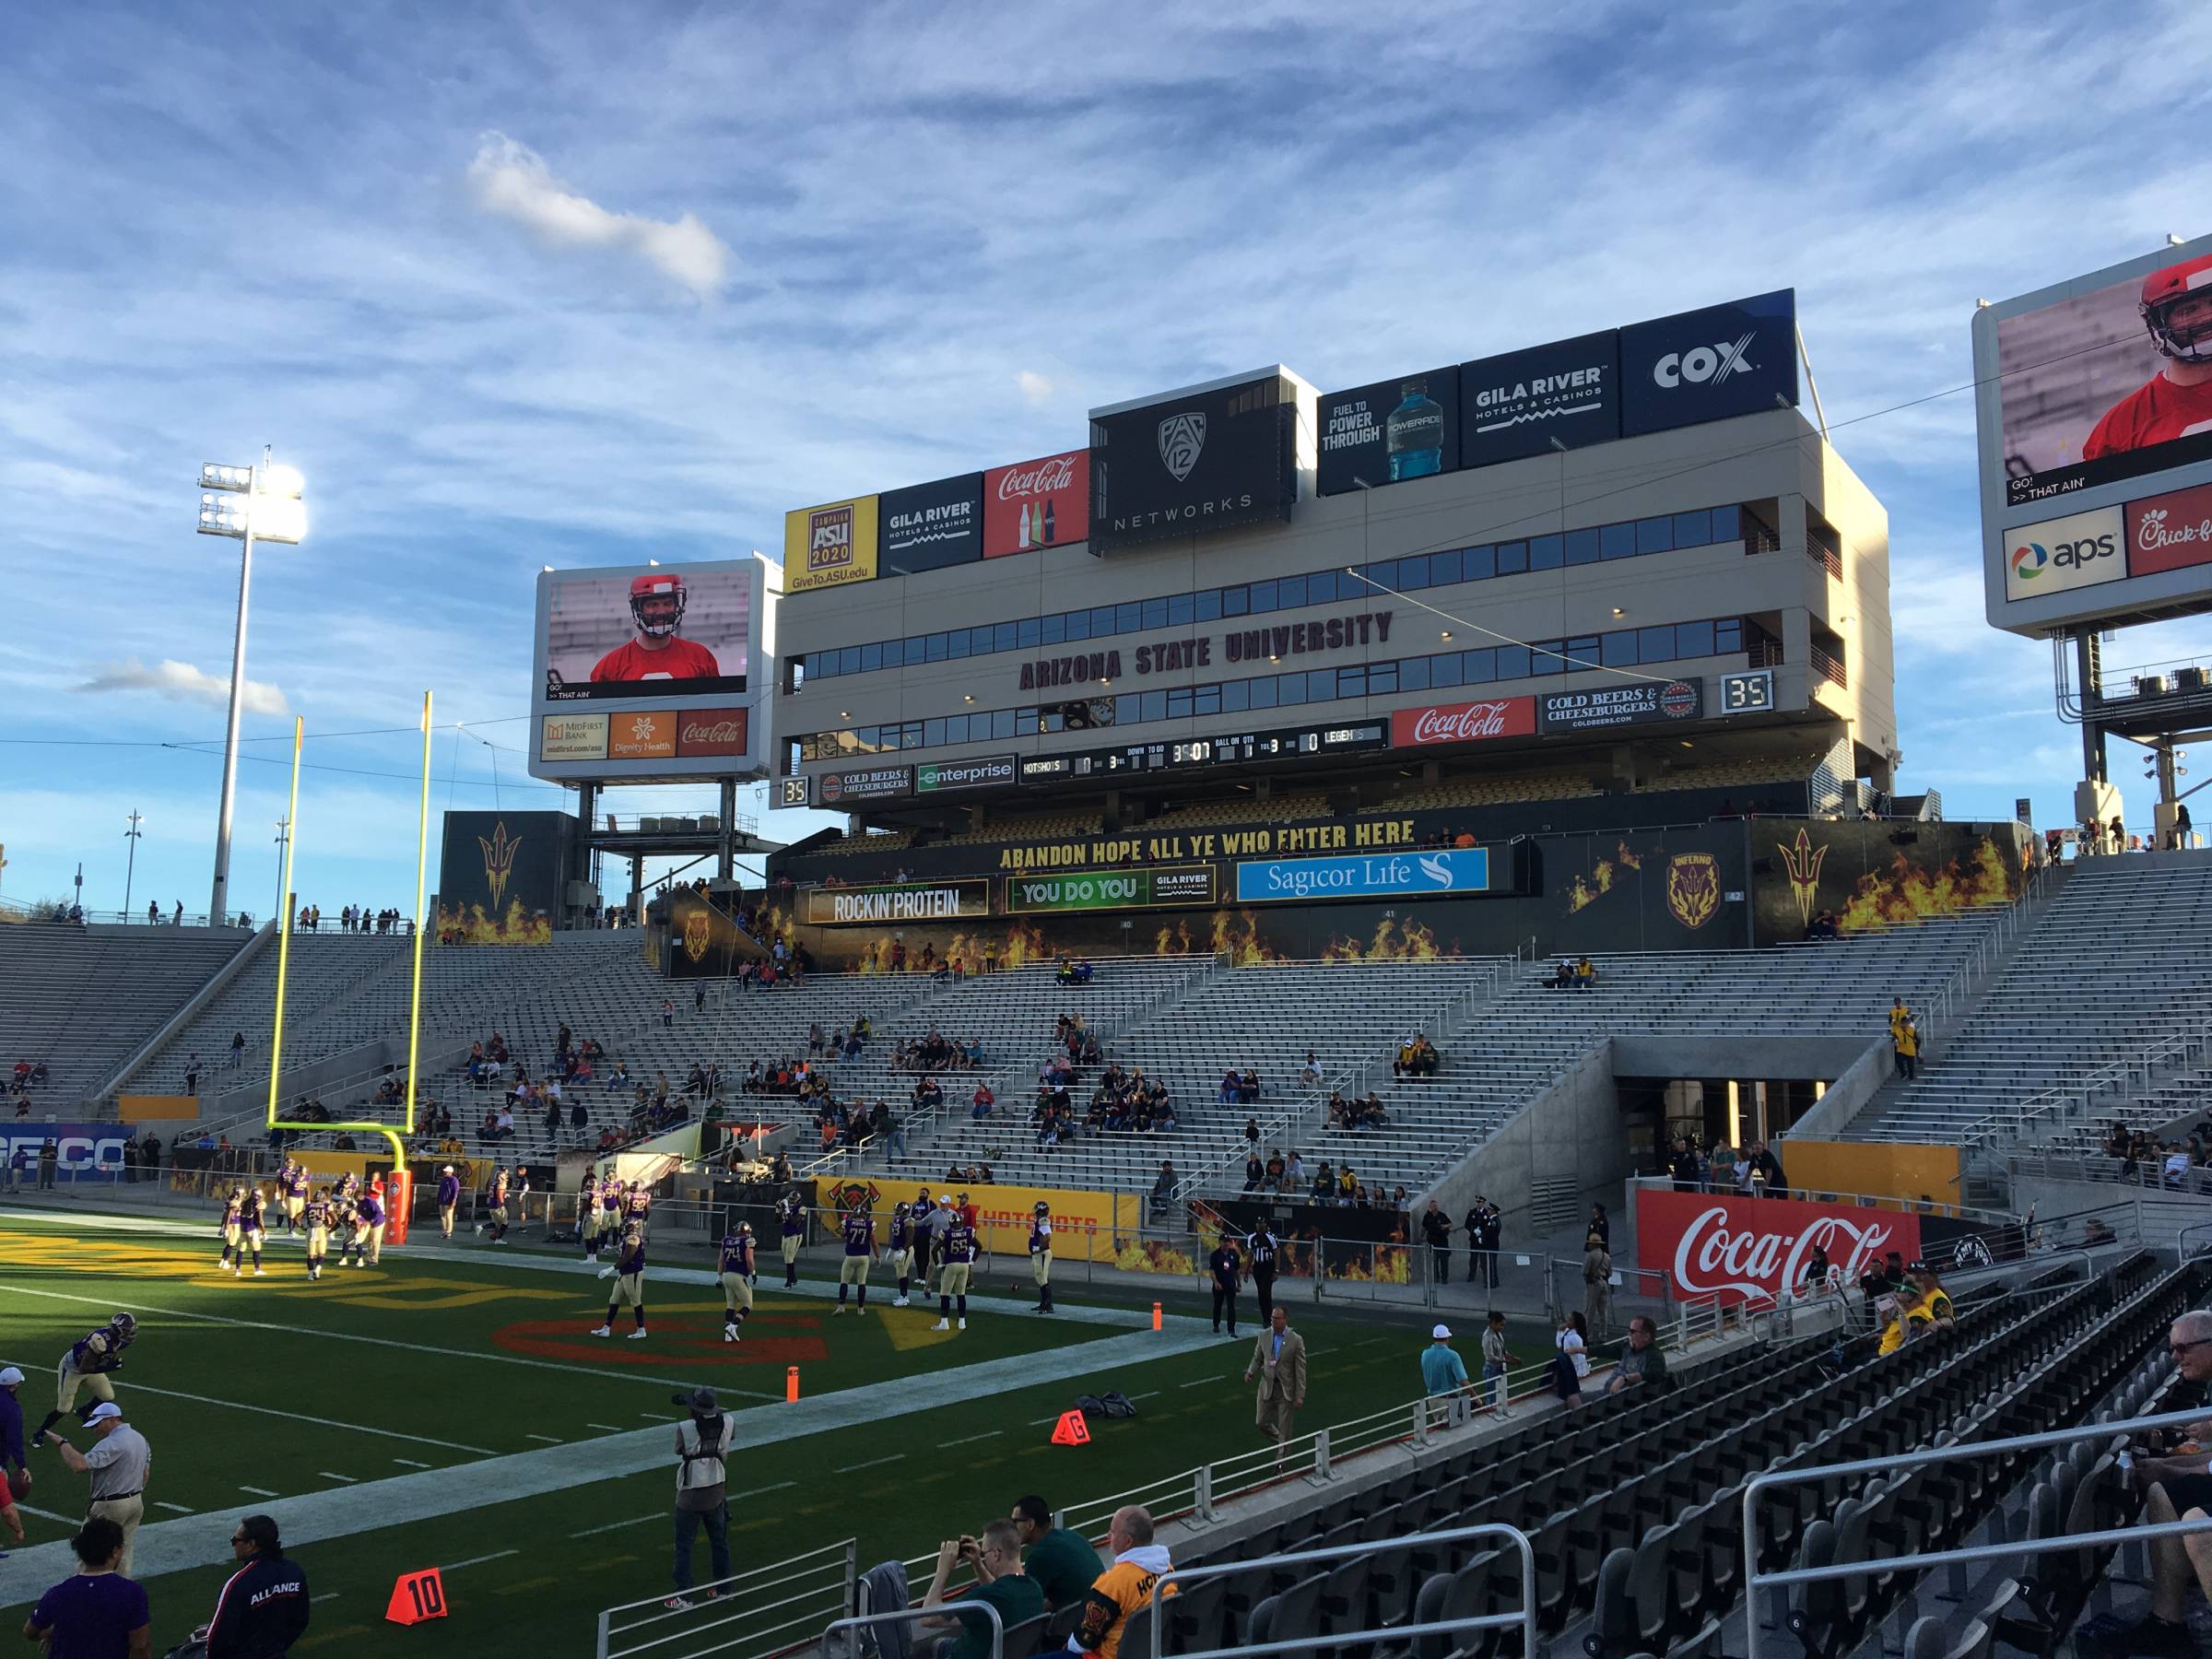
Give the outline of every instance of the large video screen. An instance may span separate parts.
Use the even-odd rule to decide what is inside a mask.
[[[2212,254],[2201,254],[2005,318],[1996,323],[2005,504],[2015,507],[2212,457]]]
[[[556,572],[547,577],[543,699],[554,703],[605,699],[681,699],[745,693],[748,683],[748,642],[753,627],[751,573],[740,565],[689,567],[661,565],[619,574]]]

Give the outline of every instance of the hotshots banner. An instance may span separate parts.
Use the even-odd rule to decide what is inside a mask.
[[[1619,334],[1612,329],[1467,362],[1460,368],[1463,465],[1477,467],[1545,453],[1556,446],[1571,449],[1618,439],[1621,434],[1618,389]]]
[[[867,924],[982,916],[989,914],[991,883],[986,877],[876,888],[818,888],[807,891],[806,922],[818,925]]]
[[[788,594],[876,579],[878,572],[879,530],[877,496],[871,495],[787,512],[783,554],[783,592]]]
[[[1701,681],[1678,680],[1667,682],[1635,681],[1600,688],[1542,694],[1536,697],[1542,729],[1546,734],[1687,720],[1699,717],[1702,712]]]
[[[1323,395],[1319,402],[1318,489],[1324,496],[1456,469],[1460,464],[1460,398],[1458,371],[1447,367]]]
[[[1714,1295],[1726,1303],[1772,1297],[1803,1284],[1808,1253],[1818,1244],[1849,1282],[1868,1264],[1895,1250],[1910,1261],[1921,1255],[1919,1218],[1911,1212],[1776,1198],[1677,1193],[1641,1189],[1636,1197],[1639,1264],[1644,1270],[1667,1272],[1683,1298]]]
[[[982,474],[971,473],[884,493],[880,498],[880,570],[891,574],[922,572],[974,561],[982,557],[983,535],[982,503]]]
[[[1489,885],[1489,861],[1488,849],[1472,848],[1374,855],[1244,862],[1236,865],[1236,899],[1241,903],[1486,892]]]
[[[1773,409],[1779,399],[1794,407],[1798,400],[1794,289],[1784,289],[1625,327],[1619,333],[1623,436],[1633,436]]]
[[[1212,907],[1216,897],[1216,870],[1211,865],[1128,869],[1076,875],[1006,877],[1004,910],[1010,914],[1045,913],[1191,906]]]
[[[982,478],[983,558],[990,559],[1056,545],[1080,543],[1088,540],[1089,483],[1089,451],[1080,450],[988,470]]]
[[[1288,520],[1296,493],[1294,425],[1297,409],[1294,383],[1275,372],[1126,409],[1097,412],[1091,421],[1091,542],[1098,551],[1265,522]]]

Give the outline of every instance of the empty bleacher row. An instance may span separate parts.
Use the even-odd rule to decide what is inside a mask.
[[[1916,1080],[1893,1086],[1851,1132],[1855,1138],[1968,1145],[2000,1153],[2028,1141],[2083,1145],[2100,1137],[2114,1118],[2155,1132],[2178,1114],[2140,1064],[2151,1050],[2212,1026],[2206,1010],[2212,967],[2200,944],[2212,919],[2212,854],[2186,853],[2079,861],[1937,1060]]]
[[[0,927],[0,1070],[24,1060],[46,1065],[48,1077],[32,1092],[40,1115],[76,1116],[82,1100],[251,941],[253,935],[232,929],[102,925],[85,927],[25,924]]]
[[[1853,1365],[1819,1340],[1732,1355],[1665,1394],[1602,1395],[1378,1486],[1365,1486],[1217,1550],[1178,1551],[1177,1567],[1195,1570],[1302,1551],[1363,1547],[1333,1561],[1281,1562],[1203,1579],[1162,1604],[1161,1650],[1171,1655],[1275,1641],[1400,1659],[1485,1659],[1514,1646],[1500,1630],[1377,1641],[1350,1633],[1518,1612],[1524,1602],[1519,1557],[1489,1542],[1423,1536],[1489,1522],[1518,1526],[1534,1544],[1537,1627],[1547,1637],[1573,1639],[1594,1659],[1720,1653],[1725,1620],[1763,1611],[1747,1606],[1743,1493],[1759,1474],[1902,1453],[1944,1438],[1991,1439],[2080,1420],[2161,1336],[2167,1321],[2203,1294],[2201,1268],[2163,1274],[2143,1256],[2098,1283],[1961,1299],[1959,1331]],[[2025,1459],[1996,1457],[1872,1482],[1821,1481],[1769,1489],[1756,1542],[1760,1571],[1835,1558],[1837,1547],[1891,1555],[1938,1548],[1972,1535],[2030,1467]],[[1813,1659],[1842,1659],[1914,1592],[1914,1575],[1896,1572],[1797,1591],[1781,1643]],[[1008,1642],[1007,1653],[1044,1650],[1054,1631],[1043,1624]],[[1151,1652],[1151,1615],[1140,1611],[1122,1635]]]

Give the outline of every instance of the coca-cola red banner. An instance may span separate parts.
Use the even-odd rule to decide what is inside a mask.
[[[983,558],[990,559],[1050,546],[1085,542],[1088,538],[1089,453],[1086,449],[988,470],[983,477]]]
[[[686,710],[679,712],[675,752],[683,757],[745,756],[747,747],[749,711],[742,706]]]
[[[1921,1255],[1919,1217],[1906,1211],[1796,1200],[1641,1189],[1637,1195],[1637,1238],[1640,1265],[1645,1269],[1665,1271],[1681,1297],[1716,1295],[1728,1303],[1761,1296],[1771,1298],[1804,1283],[1806,1258],[1816,1244],[1826,1251],[1830,1266],[1841,1271],[1847,1282],[1856,1278],[1867,1262],[1896,1251],[1911,1261]]]
[[[1392,716],[1392,747],[1436,746],[1504,737],[1534,735],[1535,728],[1535,703],[1533,696],[1522,696],[1397,711]]]

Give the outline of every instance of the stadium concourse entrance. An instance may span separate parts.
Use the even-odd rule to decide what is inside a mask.
[[[1826,1092],[1828,1078],[1730,1077],[1718,1078],[1616,1077],[1623,1133],[1632,1168],[1655,1174],[1666,1169],[1673,1147],[1685,1136],[1704,1148],[1746,1147],[1759,1141],[1777,1141],[1798,1122]]]

